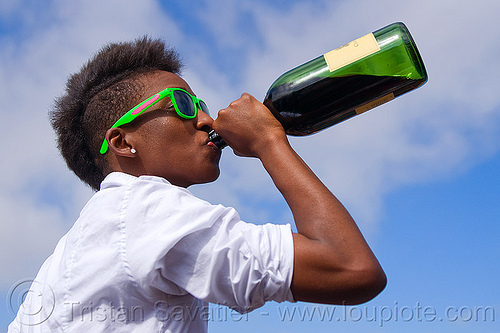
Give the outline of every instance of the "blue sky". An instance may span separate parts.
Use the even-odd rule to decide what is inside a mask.
[[[311,304],[269,304],[245,317],[225,315],[222,309],[214,308],[210,331],[338,332],[498,332],[500,328],[500,249],[497,239],[500,235],[500,96],[498,89],[500,41],[498,37],[500,4],[497,0],[471,1],[431,0],[417,1],[361,0],[339,1],[204,0],[192,1],[82,1],[47,0],[42,7],[37,1],[3,0],[0,5],[0,111],[3,123],[0,174],[0,299],[0,330],[4,331],[14,316],[10,308],[18,306],[20,282],[34,277],[43,260],[51,253],[58,239],[69,229],[92,192],[70,173],[58,154],[47,115],[55,97],[61,94],[68,76],[106,42],[128,40],[147,34],[165,39],[182,54],[186,66],[183,76],[214,113],[246,91],[261,99],[272,81],[284,71],[395,21],[404,21],[414,36],[429,72],[429,82],[423,87],[374,110],[310,137],[291,138],[292,145],[352,213],[387,273],[389,286],[374,301],[355,307],[328,307]],[[222,174],[216,183],[190,188],[194,193],[212,202],[236,207],[245,221],[287,223],[292,221],[289,210],[257,160],[237,158],[226,148],[221,162]]]

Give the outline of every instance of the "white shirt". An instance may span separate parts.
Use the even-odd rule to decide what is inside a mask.
[[[74,226],[59,242],[54,252],[42,266],[15,320],[9,327],[9,332],[174,332],[203,332],[207,330],[207,318],[208,302],[226,305],[242,314],[262,306],[267,301],[294,301],[290,289],[293,267],[293,241],[289,225],[256,225],[242,222],[234,209],[212,204],[195,197],[186,189],[171,185],[165,179],[151,176],[136,177],[121,173],[112,173],[101,183],[101,190],[94,195],[83,209]]]

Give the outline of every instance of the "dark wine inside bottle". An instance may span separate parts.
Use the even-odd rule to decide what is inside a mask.
[[[287,83],[273,87],[268,93],[264,103],[282,124],[287,134],[291,135],[300,136],[312,134],[370,109],[383,103],[385,96],[387,101],[392,99],[420,86],[425,83],[426,79],[410,79],[405,77],[391,76],[356,75],[341,77],[315,77],[301,84]],[[375,103],[372,107],[369,103]]]

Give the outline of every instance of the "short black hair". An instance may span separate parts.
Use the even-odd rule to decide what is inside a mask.
[[[114,43],[107,44],[82,67],[79,72],[71,75],[66,85],[66,92],[55,101],[55,106],[50,112],[51,123],[57,135],[58,147],[69,168],[84,182],[97,191],[102,181],[109,172],[105,155],[101,155],[99,151],[106,132],[120,117],[140,101],[142,86],[136,79],[141,76],[159,70],[179,74],[182,66],[178,53],[159,39],[154,39],[144,36],[132,42]]]

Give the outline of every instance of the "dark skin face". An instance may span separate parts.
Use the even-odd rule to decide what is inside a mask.
[[[109,129],[106,134],[109,144],[108,160],[112,171],[119,171],[137,176],[144,175],[151,175],[163,177],[176,186],[186,187],[195,184],[210,182],[217,179],[219,175],[219,163],[221,152],[213,143],[208,142],[208,133],[212,128],[213,119],[199,109],[195,119],[184,119],[177,115],[170,100],[166,97],[138,117],[131,123],[118,128]],[[181,77],[169,72],[157,71],[138,78],[144,86],[142,100],[147,98],[166,88],[181,88],[195,95],[187,83]],[[136,152],[132,153],[132,147]]]

